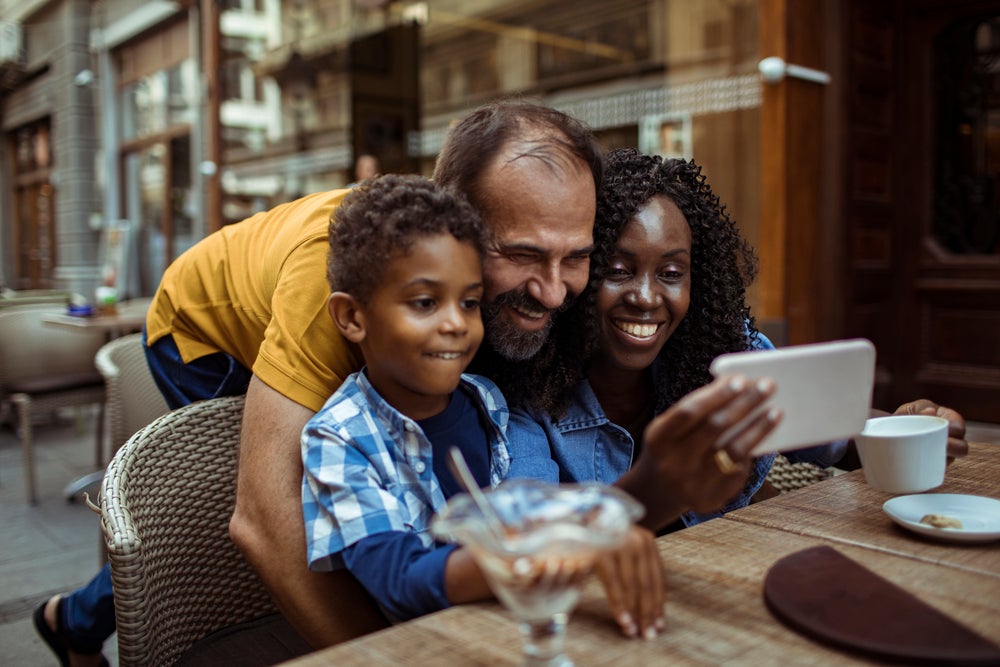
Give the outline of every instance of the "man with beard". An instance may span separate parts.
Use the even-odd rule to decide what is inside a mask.
[[[232,633],[201,653],[204,663],[270,664],[383,627],[386,623],[359,585],[346,571],[319,573],[308,570],[302,508],[300,438],[304,426],[348,375],[360,368],[359,352],[338,334],[325,308],[330,289],[325,277],[329,220],[347,190],[313,194],[221,229],[186,251],[166,270],[146,321],[147,358],[157,383],[172,408],[216,396],[247,394],[241,436],[236,509],[230,524],[230,536],[260,576],[284,616],[257,624],[251,632]],[[485,341],[470,371],[494,378],[505,392],[515,395],[524,381],[517,371],[538,356],[557,318],[587,285],[602,154],[590,130],[564,113],[532,103],[509,101],[489,105],[470,114],[451,130],[435,166],[434,181],[463,193],[481,215],[489,236],[483,267]],[[35,627],[63,664],[100,665],[102,643],[114,631],[114,610],[108,566],[85,587],[67,596],[54,596],[35,611]],[[751,382],[741,390],[723,388],[691,408],[719,412],[719,425],[734,421],[767,398]],[[560,326],[550,353],[581,358],[583,327]],[[670,443],[662,427],[658,443]]]
[[[513,122],[502,115],[479,112],[454,128],[439,157],[433,180],[463,192],[484,218],[490,239],[483,267],[486,286],[483,307],[487,343],[473,367],[478,373],[494,365],[529,360],[543,347],[556,315],[565,309],[587,285],[596,197],[589,188],[600,181],[600,155],[595,147],[592,157],[575,146],[581,142],[565,131],[553,132],[563,114],[543,107],[531,107],[533,116],[521,113]]]
[[[482,348],[492,348],[499,357],[528,359],[543,345],[554,316],[585,288],[588,279],[597,186],[601,180],[602,154],[590,130],[574,119],[550,108],[525,102],[509,101],[489,105],[470,114],[451,130],[439,156],[433,179],[438,184],[462,192],[480,213],[489,236],[484,265],[484,322],[487,334]],[[298,437],[307,421],[322,405],[302,406],[282,395],[256,377],[249,384],[243,429],[236,510],[230,525],[230,534],[267,586],[278,607],[297,632],[316,649],[372,629],[371,619],[357,612],[358,604],[345,604],[345,596],[357,596],[357,583],[342,573],[318,573],[307,571],[300,491],[302,474]],[[317,265],[314,280],[324,279],[323,265]],[[342,340],[331,329],[329,340]]]
[[[340,336],[327,313],[326,265],[330,216],[348,191],[316,193],[221,229],[189,249],[166,270],[149,312],[144,332],[150,369],[171,408],[218,396],[247,394],[240,445],[237,503],[230,527],[231,537],[260,576],[285,618],[257,628],[251,644],[243,633],[220,652],[235,648],[248,655],[240,664],[269,664],[382,627],[386,622],[348,573],[312,573],[307,567],[301,492],[300,437],[304,426],[345,378],[360,367],[359,351]],[[543,345],[555,316],[587,286],[597,188],[601,177],[602,153],[589,129],[563,113],[530,102],[510,101],[489,105],[472,113],[452,129],[436,165],[434,181],[463,193],[480,212],[490,235],[484,266],[487,367],[498,365],[498,360],[526,361]],[[100,665],[102,643],[114,630],[114,608],[108,566],[85,587],[68,595],[54,596],[35,611],[35,627],[63,663]]]

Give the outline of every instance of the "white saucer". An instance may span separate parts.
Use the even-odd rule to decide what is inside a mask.
[[[900,496],[890,499],[883,504],[883,510],[898,524],[915,532],[938,539],[959,542],[985,542],[1000,539],[1000,500],[982,496],[955,494],[937,494],[932,493]],[[948,528],[939,528],[920,523],[920,519],[927,514],[940,514],[958,519],[962,524],[962,529]]]

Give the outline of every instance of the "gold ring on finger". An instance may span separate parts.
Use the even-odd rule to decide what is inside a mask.
[[[733,474],[741,470],[742,466],[733,461],[728,453],[725,449],[720,449],[715,452],[714,457],[715,463],[723,474],[728,475]]]

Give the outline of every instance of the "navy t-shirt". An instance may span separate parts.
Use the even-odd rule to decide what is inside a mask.
[[[433,468],[446,499],[462,490],[450,471],[447,464],[450,447],[458,446],[480,488],[490,486],[490,449],[483,422],[485,418],[477,406],[474,399],[461,389],[454,392],[447,408],[439,414],[417,422],[432,444]]]
[[[399,620],[405,620],[450,606],[444,591],[445,560],[458,545],[446,544],[425,547],[414,532],[389,531],[369,536],[345,548],[342,553],[346,568],[356,577],[387,613]],[[461,387],[453,393],[446,409],[438,414],[417,422],[432,445],[433,469],[446,499],[461,490],[448,468],[446,463],[450,447],[458,446],[480,487],[488,487],[490,480],[490,447],[483,415],[475,399]]]

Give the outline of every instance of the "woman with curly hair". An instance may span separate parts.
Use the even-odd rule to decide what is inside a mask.
[[[718,354],[774,347],[756,328],[745,293],[757,273],[757,258],[695,163],[641,154],[626,148],[608,154],[604,182],[598,193],[590,285],[550,337],[550,345],[564,344],[585,353],[538,354],[538,359],[559,359],[548,366],[523,369],[521,386],[501,385],[515,409],[510,420],[511,476],[528,476],[566,482],[597,481],[620,486],[646,505],[643,525],[659,533],[679,529],[746,505],[764,482],[774,455],[753,458],[751,451],[782,419],[779,410],[764,411],[734,429],[774,392],[774,383],[766,378],[753,383],[740,376],[713,379],[708,366]],[[842,441],[786,453],[788,459],[851,469],[860,466],[850,442]],[[896,414],[935,414],[951,421],[949,456],[965,456],[964,421],[959,413],[923,399],[902,405]],[[577,359],[575,375],[569,372],[569,360]]]
[[[512,474],[572,481],[593,480],[620,485],[647,505],[646,527],[663,532],[693,524],[747,504],[766,476],[774,455],[751,460],[749,453],[780,421],[780,413],[764,412],[723,443],[722,434],[766,399],[775,389],[769,380],[748,388],[745,378],[712,379],[708,364],[722,353],[774,347],[755,327],[745,295],[758,270],[756,257],[695,163],[644,155],[628,148],[608,154],[604,182],[599,193],[590,286],[552,334],[551,345],[576,337],[572,344],[585,352],[585,364],[576,363],[576,375],[568,373],[565,350],[553,356],[560,364],[523,371],[533,382],[510,395],[517,406],[511,421]],[[672,444],[647,432],[645,442],[657,442],[655,454],[642,456],[643,433],[650,424]],[[654,417],[676,405],[675,411],[654,423]]]

